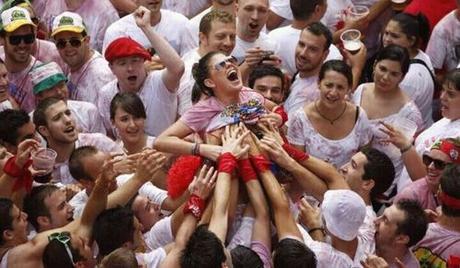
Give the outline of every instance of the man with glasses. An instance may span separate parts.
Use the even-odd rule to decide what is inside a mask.
[[[75,13],[69,12],[65,12],[54,18],[51,37],[52,36],[61,57],[70,69],[68,86],[70,91],[70,99],[89,102],[95,104],[97,103],[98,91],[106,84],[115,79],[115,77],[109,67],[107,62],[100,53],[92,49],[90,43],[90,36],[88,36],[86,27],[81,16]]]
[[[432,146],[430,151],[425,153],[422,158],[426,172],[426,176],[422,178],[412,178],[414,181],[404,188],[404,190],[395,197],[395,202],[402,199],[409,199],[418,201],[424,209],[428,209],[435,211],[440,204],[438,198],[439,185],[442,173],[447,164],[455,162],[454,156],[460,155],[460,138],[447,138],[445,139],[441,139]],[[405,162],[407,170],[409,171],[414,168],[421,168],[409,166]]]
[[[10,94],[24,111],[31,112],[35,107],[35,102],[32,90],[32,82],[29,74],[32,68],[41,63],[41,62],[31,55],[36,38],[35,36],[36,26],[32,21],[29,13],[26,9],[19,7],[13,7],[6,10],[1,13],[1,19],[2,25],[0,31],[0,39],[4,46],[5,54],[5,65],[9,74],[9,80],[11,84],[10,89]]]
[[[138,43],[132,39],[127,37],[122,37],[115,40],[108,46],[105,52],[105,58],[109,61],[110,67],[117,79],[109,83],[100,90],[98,98],[98,108],[103,118],[104,124],[108,132],[114,134],[110,119],[110,102],[117,92],[136,92],[142,100],[146,110],[147,117],[145,131],[148,135],[157,136],[168,127],[176,120],[177,106],[177,97],[176,92],[179,85],[179,80],[184,71],[184,65],[179,56],[167,41],[162,38],[154,29],[150,23],[150,18],[151,14],[149,10],[141,6],[135,11],[133,15],[139,28],[143,31],[162,60],[166,68],[160,71],[154,71],[147,73],[144,66],[145,60],[150,60],[150,54]]]

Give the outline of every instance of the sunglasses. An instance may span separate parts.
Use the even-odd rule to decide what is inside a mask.
[[[216,63],[214,66],[215,70],[220,71],[224,69],[226,67],[227,63],[233,64],[237,64],[237,60],[234,56],[230,56],[220,62]]]
[[[437,159],[434,159],[429,156],[425,154],[422,158],[423,162],[427,167],[431,165],[431,163],[434,163],[435,168],[438,170],[443,170],[448,163],[445,162]]]
[[[68,42],[72,47],[77,48],[81,46],[82,42],[85,38],[80,39],[76,38],[72,38],[68,40],[64,39],[60,39],[55,41],[55,44],[58,49],[64,49],[66,46]]]
[[[25,35],[12,35],[8,37],[9,39],[9,43],[12,45],[18,45],[22,42],[20,41],[24,41],[25,44],[31,44],[35,41],[35,37],[36,38],[34,34],[29,34]]]
[[[73,266],[75,266],[75,265],[72,252],[71,251],[69,245],[69,243],[71,239],[70,232],[62,232],[60,233],[54,233],[48,236],[48,240],[51,241],[56,240],[63,244],[65,247],[67,253],[71,261]]]

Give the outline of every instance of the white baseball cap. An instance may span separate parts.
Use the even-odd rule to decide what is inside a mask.
[[[30,25],[36,27],[36,26],[32,21],[30,15],[30,14],[27,9],[20,7],[17,6],[7,9],[1,13],[1,26],[4,31],[8,32],[12,32],[19,28],[20,27],[26,25]]]
[[[86,31],[86,27],[81,16],[79,14],[71,12],[66,11],[54,18],[52,25],[52,31],[51,36],[54,37],[54,35],[63,31],[68,31],[72,32],[81,33],[84,31]]]
[[[350,241],[357,237],[359,228],[360,228],[364,221],[366,213],[366,206],[363,199],[356,193],[350,190],[328,190],[325,194],[321,206],[322,214],[324,218],[327,230],[333,235],[345,241]]]

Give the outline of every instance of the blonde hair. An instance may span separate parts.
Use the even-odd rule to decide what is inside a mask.
[[[122,247],[115,250],[103,258],[99,267],[104,268],[138,268],[139,266],[134,252],[124,247]]]

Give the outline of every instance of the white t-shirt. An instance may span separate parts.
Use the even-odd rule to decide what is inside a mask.
[[[204,9],[209,6],[210,1],[206,0],[196,0],[192,1],[176,0],[163,0],[162,8],[170,10],[181,14],[187,17],[190,17],[194,16],[198,13]]]
[[[414,102],[410,101],[405,104],[398,112],[383,118],[370,119],[371,128],[373,133],[372,147],[379,150],[387,155],[392,161],[395,168],[395,178],[392,184],[385,193],[387,197],[396,186],[399,193],[408,182],[401,179],[401,172],[404,165],[401,156],[400,150],[393,145],[382,141],[382,139],[386,139],[387,135],[380,131],[382,121],[391,125],[399,118],[404,118],[414,122],[417,126],[417,132],[422,129],[423,122],[421,114]],[[360,84],[352,96],[352,101],[357,105],[361,105],[362,94],[364,89],[367,84]]]
[[[68,86],[71,99],[76,100],[89,102],[95,105],[97,104],[98,93],[104,85],[116,79],[116,78],[109,67],[108,63],[98,51],[94,51],[93,55],[88,62],[87,62],[78,70],[69,73],[68,78],[69,79]]]
[[[175,50],[178,54],[182,54],[183,46],[183,39],[186,22],[189,20],[181,14],[168,10],[161,10],[161,19],[157,24],[153,26],[153,30],[159,35],[163,37]],[[117,38],[124,37],[130,37],[146,48],[151,48],[152,46],[149,40],[142,30],[136,24],[133,14],[130,14],[118,20],[108,27],[104,37],[103,48],[103,53],[104,53],[108,45]]]
[[[236,37],[235,47],[232,52],[231,55],[232,55],[237,58],[239,62],[242,62],[245,57],[245,54],[248,49],[256,47],[260,47],[263,50],[270,50],[275,52],[279,50],[279,45],[276,41],[271,38],[266,34],[261,31],[258,38],[253,42],[247,42],[241,39],[237,36]]]
[[[422,129],[428,128],[433,123],[432,114],[432,102],[434,87],[434,83],[429,72],[427,68],[421,64],[415,63],[411,63],[408,71],[403,80],[399,85],[402,90],[412,99],[419,109],[422,115],[423,120],[423,124]],[[433,68],[431,62],[428,56],[423,52],[420,49],[419,52],[415,58],[415,59],[419,59],[424,61],[433,72]]]
[[[270,10],[274,13],[281,17],[282,17],[286,20],[291,21],[294,19],[292,13],[292,12],[289,1],[283,0],[270,0]]]
[[[109,0],[87,1],[81,1],[81,6],[75,10],[71,10],[68,8],[65,0],[43,0],[45,7],[41,16],[42,19],[50,30],[52,27],[52,23],[54,18],[65,11],[70,11],[79,14],[83,19],[88,31],[88,35],[91,37],[90,40],[91,47],[101,52],[103,41],[105,31],[111,24],[119,19],[119,16],[117,11]]]
[[[185,68],[184,73],[181,78],[177,94],[178,100],[178,115],[182,115],[192,106],[191,97],[193,87],[195,83],[195,79],[193,77],[192,73],[192,69],[193,65],[199,61],[201,57],[198,53],[197,48],[195,48],[185,54],[182,58]]]
[[[351,0],[327,0],[327,9],[321,20],[322,23],[328,27],[331,31],[333,33],[337,30],[338,22],[343,21],[346,13],[347,9],[352,7],[354,6]]]
[[[106,131],[103,124],[102,119],[99,114],[97,107],[93,104],[88,102],[68,100],[67,105],[71,112],[75,120],[77,128],[80,133],[100,133],[105,135]],[[28,114],[32,119],[33,117],[34,111]]]
[[[276,41],[280,45],[276,53],[282,60],[282,68],[289,73],[292,77],[297,71],[295,60],[295,52],[300,36],[302,30],[293,28],[292,25],[279,28],[273,30],[268,34],[270,38]],[[337,60],[342,60],[343,57],[337,47],[332,43],[329,48],[329,53],[325,61],[336,59]]]
[[[168,127],[175,122],[177,109],[177,98],[176,94],[169,91],[163,82],[162,77],[164,70],[149,72],[141,88],[137,93],[144,105],[147,116],[145,131],[148,135],[154,136],[158,136]],[[105,126],[107,130],[112,129],[113,133],[115,133],[110,120],[110,102],[119,90],[117,86],[118,80],[114,80],[102,88],[99,93],[98,103],[99,111],[102,117]]]
[[[76,219],[81,218],[83,211],[88,201],[89,197],[86,191],[87,190],[82,190],[73,196],[71,200],[69,200],[69,205],[71,205],[74,209],[73,214],[73,218]]]
[[[154,140],[155,142],[156,137],[147,135],[146,144],[145,148],[153,148]],[[122,148],[125,149],[125,147],[123,141],[121,139],[117,139],[116,141],[117,145],[118,145]]]
[[[199,46],[199,26],[202,18],[213,9],[211,8],[213,7],[209,7],[197,15],[192,18],[186,23],[185,28],[183,40],[183,46],[184,50],[182,51],[183,55],[191,50],[192,50]]]
[[[318,99],[320,94],[318,87],[318,76],[313,76],[311,77],[301,78],[298,74],[295,79],[290,88],[290,92],[283,106],[286,112],[289,115],[293,113],[304,106],[305,104],[309,103]]]
[[[460,55],[456,56],[455,51],[456,45],[460,54],[460,22],[456,15],[457,10],[454,10],[442,18],[433,29],[429,42],[426,49],[426,52],[430,57],[434,68],[441,69],[444,67],[449,71],[456,68],[460,60]]]
[[[100,151],[108,153],[113,152],[117,152],[121,153],[122,149],[113,141],[105,135],[100,133],[79,133],[77,141],[75,143],[75,148],[90,145],[94,146]],[[53,182],[59,182],[65,185],[68,184],[72,184],[77,182],[70,174],[68,165],[68,161],[60,163],[55,163],[54,168],[52,174]]]
[[[339,168],[348,162],[354,154],[371,140],[372,134],[369,121],[364,110],[360,108],[358,118],[353,128],[344,138],[337,140],[331,140],[321,135],[314,127],[303,108],[299,108],[290,119],[288,131],[288,138],[290,143],[297,145],[304,146],[306,152],[307,152],[311,155],[330,163]]]
[[[144,240],[149,250],[154,250],[158,248],[164,247],[170,243],[174,242],[174,237],[172,233],[171,222],[172,217],[168,216],[155,223],[149,231],[143,234]]]
[[[154,268],[159,267],[166,257],[166,252],[163,248],[159,248],[157,249],[147,253],[136,253],[136,258],[138,262],[139,266],[144,267],[150,268]]]

